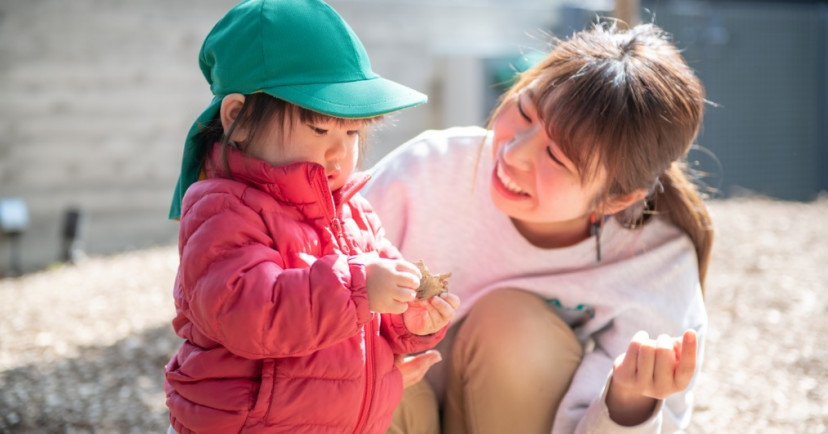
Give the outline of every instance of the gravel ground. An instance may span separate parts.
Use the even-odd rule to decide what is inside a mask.
[[[164,432],[168,423],[162,384],[162,367],[179,344],[169,325],[174,311],[170,291],[177,264],[176,248],[168,246],[105,257],[88,258],[74,266],[64,266],[17,278],[0,279],[0,433],[139,433]],[[710,329],[703,375],[698,379],[696,412],[689,433],[828,433],[828,351],[825,338],[828,331],[828,230],[821,226],[828,211],[828,197],[809,203],[782,202],[755,198],[710,201],[718,233],[705,296],[710,314]]]

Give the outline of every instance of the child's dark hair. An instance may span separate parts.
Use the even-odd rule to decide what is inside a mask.
[[[217,145],[222,147],[224,164],[227,163],[226,153],[228,147],[236,147],[244,152],[247,144],[258,137],[266,126],[273,122],[288,128],[292,119],[298,119],[303,123],[308,123],[312,124],[332,120],[341,124],[352,121],[352,119],[342,118],[325,115],[296,105],[281,99],[260,92],[245,95],[245,100],[237,116],[237,120],[225,132],[220,120],[217,118],[203,128],[200,135],[200,141],[209,147]],[[367,138],[367,126],[382,119],[382,116],[358,119],[362,124],[359,130],[360,157],[364,156]],[[244,143],[235,143],[230,140],[235,130],[240,128],[249,131],[248,140]],[[224,167],[224,172],[229,174],[229,168]]]
[[[579,170],[582,181],[589,180],[600,166],[607,171],[607,184],[601,202],[643,189],[650,192],[645,200],[616,216],[627,228],[642,225],[649,213],[658,213],[671,221],[689,236],[696,248],[700,280],[703,285],[712,246],[713,232],[711,219],[698,191],[685,174],[683,160],[697,136],[701,123],[705,101],[703,86],[664,32],[653,24],[643,24],[628,30],[617,29],[614,23],[598,23],[594,28],[576,33],[569,39],[557,42],[550,55],[522,74],[519,80],[504,96],[505,103],[531,85],[533,98],[549,135]]]

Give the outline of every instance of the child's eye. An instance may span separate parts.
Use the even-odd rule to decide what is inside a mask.
[[[557,164],[563,167],[566,167],[561,160],[556,157],[553,152],[551,148],[551,146],[546,146],[546,151],[549,157]]]
[[[359,130],[348,130],[347,133],[347,135],[352,136],[358,135],[359,134]]]
[[[309,127],[313,132],[315,134],[319,136],[323,136],[327,134],[328,130],[320,128],[310,125],[308,125]]]

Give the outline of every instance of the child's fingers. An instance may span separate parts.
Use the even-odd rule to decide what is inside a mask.
[[[404,260],[397,260],[396,263],[396,271],[404,273],[410,273],[414,275],[418,281],[419,286],[419,280],[423,277],[418,267],[414,264],[408,261]]]
[[[400,271],[398,270],[395,274],[395,283],[399,286],[412,289],[417,289],[420,284],[420,279],[417,274],[412,273],[407,271]]]
[[[398,286],[393,290],[392,297],[396,302],[406,303],[414,301],[416,298],[416,291],[403,287]]]
[[[698,343],[696,334],[694,330],[689,330],[684,333],[681,345],[680,358],[677,365],[675,375],[675,386],[681,390],[687,389],[694,375],[696,367]]]
[[[460,305],[460,299],[457,295],[447,292],[443,292],[445,293],[440,294],[440,298],[447,302],[454,310],[458,309]]]
[[[455,309],[442,297],[437,296],[429,298],[429,302],[431,305],[437,312],[441,318],[442,321],[446,323],[451,320],[454,315]]]
[[[409,304],[405,302],[401,302],[394,300],[390,300],[382,311],[382,313],[401,314],[408,310]]]

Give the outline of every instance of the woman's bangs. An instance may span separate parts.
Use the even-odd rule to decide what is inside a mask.
[[[563,84],[553,85],[542,82],[540,88],[549,90],[535,95],[535,103],[539,114],[544,123],[548,136],[555,142],[562,153],[575,165],[582,183],[591,178],[597,168],[600,156],[598,133],[601,129],[599,123],[599,113],[581,101],[581,97],[572,81],[568,81]]]

